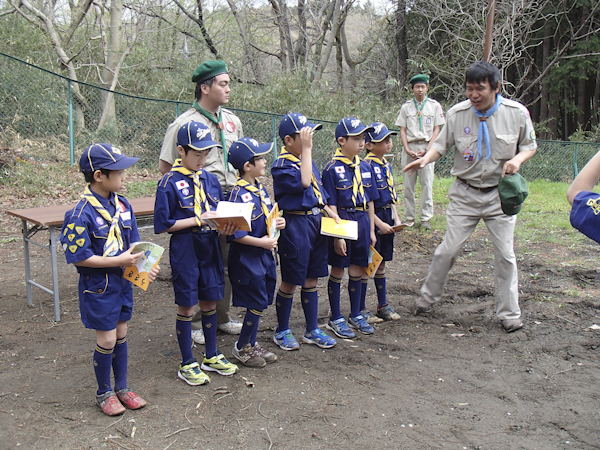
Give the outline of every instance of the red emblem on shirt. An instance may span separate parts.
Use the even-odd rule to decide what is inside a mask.
[[[229,121],[225,123],[225,128],[228,133],[234,133],[236,129],[235,125],[234,123]]]

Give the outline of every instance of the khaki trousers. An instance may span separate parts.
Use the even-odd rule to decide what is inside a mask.
[[[226,236],[219,234],[218,238],[219,240],[219,245],[223,261],[224,267],[225,288],[224,289],[224,298],[217,302],[217,322],[219,325],[231,321],[229,314],[232,296],[232,291],[228,273],[228,263],[229,247],[230,245],[227,241]],[[195,307],[195,311],[192,320],[192,329],[197,330],[202,329],[201,312],[198,303]]]
[[[415,205],[415,191],[417,176],[419,177],[421,188],[421,207],[420,216],[421,222],[428,221],[433,217],[433,197],[432,188],[434,177],[434,161],[423,168],[411,174],[404,173],[404,199],[405,211],[404,213],[406,222],[413,222],[416,216]],[[427,141],[409,142],[409,147],[414,153],[427,148]],[[403,149],[401,159],[401,166],[403,170],[413,160]]]
[[[443,293],[449,271],[453,265],[465,242],[471,235],[479,221],[483,219],[490,234],[494,245],[495,292],[496,300],[496,313],[499,320],[519,318],[521,314],[518,298],[518,277],[516,259],[513,248],[516,215],[510,216],[502,212],[497,188],[486,194],[455,180],[449,189],[448,194],[450,201],[447,211],[447,230],[443,241],[436,249],[425,281],[421,289],[421,296],[431,304],[439,301]]]

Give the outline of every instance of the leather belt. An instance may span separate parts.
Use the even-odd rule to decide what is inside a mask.
[[[287,210],[284,211],[284,214],[305,215],[317,215],[322,213],[321,209],[317,207],[315,207],[310,210],[289,211]]]
[[[468,187],[478,191],[482,193],[488,193],[496,189],[497,189],[497,185],[489,187],[480,187],[474,186],[469,183],[465,180],[457,176],[457,180],[464,184]]]
[[[340,208],[338,209],[342,209],[348,212],[365,211],[367,211],[368,208],[360,207],[352,207],[350,208]]]

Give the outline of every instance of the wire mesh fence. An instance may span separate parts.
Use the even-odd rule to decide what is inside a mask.
[[[0,52],[0,120],[1,144],[8,147],[18,142],[25,153],[30,152],[33,157],[50,161],[74,163],[83,149],[94,142],[108,142],[122,149],[125,154],[141,158],[137,166],[156,168],[165,131],[172,121],[191,106],[191,98],[189,103],[138,97],[109,91],[90,84],[73,81]],[[600,149],[600,144],[557,141],[538,141],[538,153],[520,169],[527,180],[540,179],[561,182],[570,182],[579,169]],[[242,121],[244,134],[263,142],[275,142],[275,151],[271,158],[275,157],[282,145],[277,133],[278,125],[283,115],[245,110],[231,109]],[[320,169],[329,161],[336,147],[334,133],[336,123],[310,118],[312,122],[323,124],[323,129],[314,134],[314,161]],[[452,164],[452,151],[436,163],[435,171],[438,176],[449,177]],[[401,149],[400,139],[396,137],[394,153]],[[394,162],[395,169],[400,170],[400,157],[395,157]],[[114,112],[107,106],[114,104]]]

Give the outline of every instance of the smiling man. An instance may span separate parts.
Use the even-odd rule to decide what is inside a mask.
[[[230,85],[230,79],[225,62],[216,59],[202,63],[192,74],[192,82],[196,83],[195,98],[192,108],[182,114],[168,127],[162,147],[159,162],[159,169],[162,174],[169,172],[173,163],[179,156],[177,148],[177,132],[184,124],[192,121],[201,122],[209,128],[213,140],[222,145],[222,149],[216,148],[210,152],[204,165],[204,169],[217,177],[221,185],[225,199],[228,199],[229,193],[235,184],[237,177],[237,171],[228,163],[227,156],[228,150],[233,143],[243,137],[242,125],[238,117],[228,110],[221,107],[229,103]],[[219,235],[219,242],[225,269],[225,298],[217,303],[218,329],[230,334],[240,334],[242,324],[230,318],[229,311],[231,300],[231,285],[229,281],[227,266],[228,262],[229,245],[224,235]],[[192,321],[192,339],[199,344],[205,344],[201,323],[201,313],[198,307]]]
[[[448,274],[465,242],[472,234],[479,221],[483,219],[490,233],[494,246],[494,264],[496,279],[496,313],[506,331],[511,333],[523,327],[518,298],[518,279],[516,259],[513,246],[516,215],[507,215],[502,211],[498,188],[500,178],[517,173],[521,165],[535,154],[537,147],[533,126],[528,110],[519,103],[500,96],[500,73],[498,68],[487,62],[475,62],[466,71],[465,86],[468,99],[452,107],[447,114],[447,122],[428,152],[422,158],[407,165],[403,171],[411,173],[439,159],[454,146],[454,165],[451,172],[457,178],[448,190],[447,230],[443,241],[436,250],[426,279],[421,289],[421,297],[416,301],[415,314],[427,313],[442,296]]]

